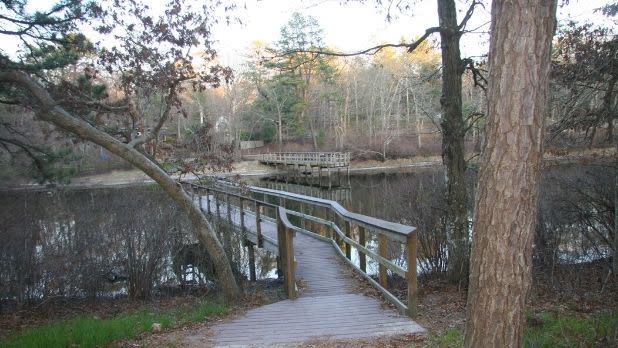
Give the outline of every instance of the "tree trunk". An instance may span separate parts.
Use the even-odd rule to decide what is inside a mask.
[[[467,209],[467,190],[465,176],[466,170],[464,137],[466,132],[462,114],[462,98],[461,94],[463,69],[461,63],[459,43],[461,35],[457,22],[457,10],[454,0],[438,0],[438,11],[440,27],[445,29],[440,31],[442,58],[442,95],[440,100],[442,111],[442,159],[446,168],[447,188],[447,216],[449,236],[448,273],[450,282],[459,283],[466,282],[468,277],[469,261],[469,239]]]
[[[614,246],[613,255],[613,264],[612,270],[615,277],[618,277],[618,163],[614,162],[614,171],[615,175],[614,190],[614,231],[613,248]],[[618,152],[618,129],[614,129],[613,135],[614,137],[614,144],[617,154]],[[618,128],[618,123],[615,119],[612,126],[615,128]]]
[[[531,283],[532,245],[537,219],[538,188],[541,175],[544,118],[547,105],[551,42],[555,27],[556,0],[512,0],[493,2],[490,46],[487,135],[486,143],[481,160],[475,207],[474,233],[467,312],[465,347],[522,347],[525,319],[525,301]]]
[[[186,212],[195,229],[197,237],[206,248],[215,265],[226,299],[231,302],[239,296],[239,290],[223,247],[215,235],[211,225],[191,198],[175,180],[138,150],[93,127],[81,119],[73,116],[60,107],[56,103],[40,84],[26,74],[18,72],[2,72],[0,76],[0,81],[14,82],[21,85],[33,95],[41,105],[41,111],[37,113],[39,119],[53,124],[62,129],[101,146],[124,159],[142,171],[159,184],[164,191],[177,203],[182,210]]]

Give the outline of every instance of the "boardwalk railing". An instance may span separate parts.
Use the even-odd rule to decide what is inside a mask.
[[[263,163],[268,164],[274,164],[295,165],[317,167],[345,167],[349,166],[350,160],[350,153],[336,152],[281,152],[277,153],[270,153],[259,155],[258,160]]]
[[[236,193],[187,182],[180,182],[183,186],[193,197],[198,196],[200,208],[202,212],[218,219],[226,220],[231,224],[240,225],[241,232],[250,241],[259,247],[264,248],[279,256],[279,263],[284,279],[284,287],[288,298],[295,299],[297,295],[295,280],[295,265],[293,243],[295,227],[289,222],[285,208]],[[267,236],[262,233],[262,224],[265,220],[274,223],[277,227],[276,239]],[[251,279],[255,280],[255,268],[250,266]],[[206,196],[206,207],[200,197]],[[246,228],[250,223],[255,229]],[[252,253],[252,249],[250,249],[250,260]],[[246,217],[250,214],[254,217]]]
[[[297,217],[301,222],[292,229],[304,233],[309,233],[318,238],[331,242],[340,255],[355,269],[359,272],[393,304],[402,312],[412,317],[416,316],[418,287],[417,278],[417,235],[415,227],[395,223],[355,213],[349,212],[337,202],[288,192],[256,187],[251,186],[248,190],[257,195],[263,195],[263,201],[278,200],[280,206],[285,206],[287,201],[297,202],[300,211],[286,209],[287,215]],[[406,279],[407,291],[407,304],[403,303],[392,293],[388,289],[388,270]],[[389,245],[397,250],[404,250],[407,265],[405,269],[388,258],[388,251]],[[367,272],[367,256],[378,264],[378,280],[373,279]],[[372,238],[377,239],[377,250],[370,250],[367,244]],[[358,266],[352,260],[352,247],[358,252]]]
[[[256,197],[262,198],[261,202],[270,202],[282,207],[295,204],[298,208],[285,210],[288,216],[293,217],[296,222],[290,229],[308,234],[331,243],[337,252],[356,270],[362,275],[402,312],[412,317],[416,315],[418,286],[417,279],[417,233],[415,227],[399,224],[355,213],[349,212],[337,202],[289,192],[251,186],[247,189]],[[388,290],[388,271],[403,277],[406,281],[407,292],[406,305]],[[403,251],[407,265],[405,269],[388,258],[389,248],[393,250]],[[378,264],[377,282],[367,271],[367,256]],[[352,259],[352,248],[356,249],[358,256],[358,266]],[[229,190],[235,189],[228,182],[218,182]]]
[[[219,205],[224,197],[228,221],[232,221],[231,212],[236,211],[241,215],[239,222],[242,230],[251,239],[251,231],[245,229],[245,214],[254,214],[256,230],[253,242],[258,245],[278,254],[285,279],[286,289],[290,298],[296,298],[294,265],[293,232],[297,231],[330,242],[338,253],[356,270],[362,275],[402,312],[412,317],[417,313],[417,228],[350,212],[337,202],[288,192],[250,186],[248,190],[255,196],[263,196],[262,200],[230,192],[236,188],[229,186],[223,189],[216,189],[189,183],[183,183],[193,194],[206,195],[208,207],[206,211],[215,216],[222,218]],[[388,290],[388,271],[403,277],[406,281],[407,288],[406,305]],[[269,221],[277,225],[277,241],[261,234],[261,221]],[[397,250],[403,250],[407,266],[405,269],[388,258],[389,246]],[[378,264],[378,278],[377,282],[367,271],[367,256]],[[290,202],[294,202],[300,207],[296,210],[283,208]],[[358,266],[352,260],[352,248],[356,249],[358,256]],[[377,238],[377,249],[369,247],[369,242]],[[296,224],[289,223],[289,216],[298,220]],[[215,211],[210,206],[210,196],[216,206]]]

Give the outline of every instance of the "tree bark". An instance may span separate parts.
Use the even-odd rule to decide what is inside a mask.
[[[467,190],[465,176],[466,172],[465,149],[465,126],[462,114],[462,98],[461,93],[463,68],[461,62],[459,42],[462,32],[458,29],[457,18],[457,10],[454,0],[438,0],[438,14],[439,18],[442,59],[442,95],[440,100],[442,111],[442,155],[443,163],[446,169],[447,187],[447,215],[449,237],[448,275],[450,281],[456,283],[466,282],[468,278],[469,260],[469,240],[467,206]]]
[[[470,281],[468,296],[465,347],[521,347],[525,320],[525,302],[531,281],[532,247],[537,219],[537,204],[542,158],[544,117],[547,105],[551,42],[555,27],[556,0],[511,0],[507,1],[493,1],[489,64],[490,68],[488,98],[487,140],[482,156],[476,198]]]
[[[103,147],[112,153],[121,157],[142,171],[159,184],[164,191],[186,212],[195,229],[197,237],[206,248],[215,265],[224,294],[228,301],[233,301],[239,296],[239,290],[226,254],[221,244],[217,238],[211,225],[191,198],[174,179],[135,148],[123,143],[106,133],[95,128],[83,120],[73,116],[59,106],[41,85],[29,76],[20,72],[0,72],[0,81],[17,83],[28,91],[37,101],[40,106],[40,110],[37,114],[39,119],[51,123],[60,128]]]

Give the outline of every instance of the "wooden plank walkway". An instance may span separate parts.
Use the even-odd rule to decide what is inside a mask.
[[[345,265],[332,246],[328,243],[303,233],[296,233],[294,240],[294,250],[297,263],[296,278],[301,280],[304,287],[298,299],[282,301],[251,310],[241,317],[216,325],[206,332],[197,332],[185,338],[183,345],[197,347],[213,346],[220,347],[247,347],[294,346],[308,341],[326,339],[354,339],[399,334],[423,334],[425,330],[408,317],[382,305],[376,298],[354,293],[352,281],[344,271]],[[273,222],[263,221],[261,225],[263,236],[276,238],[276,226]],[[240,211],[232,206],[230,215],[236,225],[240,226]],[[247,213],[245,225],[250,235],[255,232],[255,224],[251,225]],[[227,218],[226,206],[224,202],[220,206],[220,216]],[[211,199],[211,211],[215,210]]]

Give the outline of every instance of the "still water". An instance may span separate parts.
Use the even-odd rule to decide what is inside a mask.
[[[89,189],[56,188],[52,189],[4,191],[0,195],[0,300],[21,301],[52,296],[77,297],[125,296],[146,297],[178,287],[210,286],[216,277],[210,261],[194,238],[189,222],[165,194],[152,185],[147,186]],[[540,203],[539,232],[535,242],[535,258],[547,262],[581,262],[605,257],[610,249],[613,230],[613,168],[601,165],[552,167],[545,171]],[[444,228],[444,175],[441,167],[409,169],[399,173],[351,176],[350,187],[328,190],[298,185],[289,185],[262,180],[249,183],[338,201],[350,211],[418,227],[419,233],[419,266],[421,272],[443,271],[447,263],[446,232]],[[247,252],[240,237],[227,246],[238,275],[247,277],[248,272]],[[256,249],[258,279],[276,277],[274,258],[263,250]],[[402,262],[402,252],[395,247],[390,256],[395,262]],[[368,273],[376,273],[376,264],[368,263]],[[471,170],[469,181],[472,190],[475,172]],[[369,248],[376,248],[375,240],[369,240]]]

